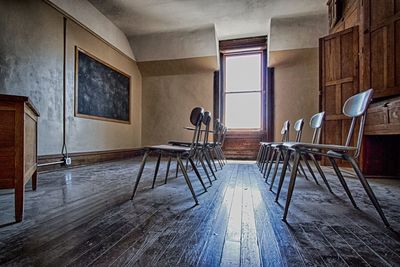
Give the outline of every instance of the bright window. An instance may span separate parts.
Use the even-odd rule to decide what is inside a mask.
[[[224,54],[225,66],[224,92],[225,94],[225,123],[229,129],[261,129],[261,116],[262,112],[261,108],[262,90],[262,53],[256,52],[257,53],[237,54]]]

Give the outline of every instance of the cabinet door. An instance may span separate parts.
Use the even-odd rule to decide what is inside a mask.
[[[365,89],[371,88],[375,89],[374,96],[376,98],[392,96],[400,94],[400,0],[387,0],[383,1],[369,0],[365,0],[363,9],[365,29],[364,34],[365,64],[364,75]]]
[[[351,96],[359,92],[359,43],[358,38],[359,34],[358,27],[353,27],[348,29],[325,37],[320,39],[320,109],[326,112],[325,124],[323,129],[322,142],[328,144],[344,144],[346,140],[351,121],[350,119],[342,114],[342,108],[345,101]]]

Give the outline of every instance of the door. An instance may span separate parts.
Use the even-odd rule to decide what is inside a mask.
[[[328,144],[344,144],[346,140],[351,120],[342,114],[342,108],[345,101],[351,96],[359,92],[359,34],[358,27],[353,27],[346,30],[324,37],[320,39],[320,109],[326,112],[326,117],[322,137],[322,142]],[[325,158],[323,164],[327,163]]]
[[[366,28],[364,32],[365,69],[363,77],[364,83],[363,88],[374,88],[374,98],[393,96],[400,94],[400,0],[387,0],[383,1],[369,0],[364,1],[364,23]]]

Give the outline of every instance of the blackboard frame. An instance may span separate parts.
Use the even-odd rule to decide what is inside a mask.
[[[82,118],[99,120],[104,121],[115,122],[127,124],[131,124],[131,86],[132,80],[130,75],[120,70],[106,62],[95,56],[89,52],[75,45],[75,55],[74,86],[74,116]],[[79,112],[78,107],[78,99],[79,95],[78,91],[79,89],[78,78],[79,72],[78,74],[79,66],[79,51],[95,61],[121,74],[129,79],[128,98],[128,120],[122,120],[109,118],[100,116],[84,114]]]

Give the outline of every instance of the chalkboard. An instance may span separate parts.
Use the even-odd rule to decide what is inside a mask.
[[[130,123],[130,76],[118,70],[76,46],[75,53],[76,51],[75,82],[75,115],[81,117],[121,122]]]

